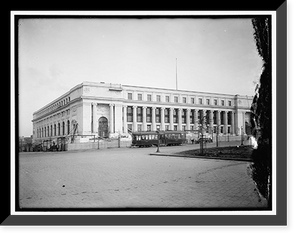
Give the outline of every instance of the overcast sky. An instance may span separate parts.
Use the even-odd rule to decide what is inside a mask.
[[[224,93],[246,95],[253,96],[255,84],[259,79],[262,64],[257,52],[253,35],[253,28],[250,19],[169,19],[119,19],[19,19],[19,117],[20,121],[19,134],[23,136],[30,136],[32,132],[32,116],[34,112],[66,92],[76,85],[86,81],[114,83],[175,89],[176,85],[176,57],[177,61],[178,88],[184,90],[194,90],[203,92]]]

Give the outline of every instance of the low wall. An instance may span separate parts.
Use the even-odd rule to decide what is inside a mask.
[[[97,149],[116,148],[120,147],[122,148],[131,146],[131,140],[129,141],[120,141],[120,146],[118,140],[113,140],[109,141],[103,140],[98,141],[94,142],[90,142],[74,143],[67,144],[65,148],[66,151],[78,150]]]

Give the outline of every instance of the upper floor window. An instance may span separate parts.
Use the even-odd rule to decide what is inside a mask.
[[[159,102],[161,101],[161,96],[159,95],[156,96],[156,101]]]
[[[214,105],[217,105],[217,99],[214,99]]]
[[[191,98],[191,104],[195,104],[195,99],[193,98]]]
[[[183,99],[183,103],[186,103],[186,97],[181,98]]]
[[[174,102],[177,103],[178,103],[178,96],[174,96]]]
[[[132,98],[132,93],[128,93],[128,99],[131,100],[132,100],[133,96]]]
[[[225,104],[224,100],[221,100],[221,105],[224,106]]]
[[[141,101],[142,101],[142,94],[138,94],[138,100]]]
[[[203,104],[203,102],[202,98],[199,98],[199,104]]]
[[[210,99],[206,99],[207,106],[208,105],[210,105]]]
[[[166,102],[169,102],[170,101],[170,97],[168,96],[165,97]]]
[[[147,97],[147,101],[152,101],[152,95],[148,94]]]
[[[228,101],[228,106],[231,106],[231,101]]]

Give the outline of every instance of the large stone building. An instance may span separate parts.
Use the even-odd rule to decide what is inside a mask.
[[[208,126],[208,131],[223,134],[239,135],[242,133],[247,133],[247,126],[250,120],[250,108],[252,101],[252,97],[236,95],[208,93],[193,91],[180,90],[157,88],[93,82],[84,82],[77,85],[61,96],[48,104],[33,114],[33,140],[39,139],[42,140],[69,135],[76,128],[76,133],[80,135],[94,135],[102,137],[109,137],[116,134],[125,134],[129,131],[170,130],[197,130],[199,119],[205,118]]]

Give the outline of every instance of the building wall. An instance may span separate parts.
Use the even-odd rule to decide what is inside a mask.
[[[252,97],[236,95],[207,93],[203,92],[177,90],[102,83],[90,82],[84,82],[76,86],[62,96],[48,104],[33,114],[33,121],[34,139],[44,139],[62,136],[70,133],[73,123],[78,122],[78,134],[92,135],[98,135],[99,118],[106,117],[108,121],[109,132],[111,135],[120,133],[127,134],[128,127],[132,126],[134,131],[151,129],[156,130],[158,126],[161,129],[178,129],[194,130],[198,128],[197,120],[207,115],[208,124],[215,133],[217,131],[222,134],[230,133],[240,135],[245,128],[245,121],[248,121]],[[146,113],[148,111],[160,113],[159,118],[152,114],[150,123]],[[128,111],[133,110],[132,122],[128,121]],[[177,112],[179,117],[178,122],[174,122],[173,112]],[[63,122],[65,125],[64,135],[62,127]],[[58,134],[58,124],[60,124],[60,134]],[[66,129],[68,124],[70,125],[69,131]],[[56,126],[56,133],[53,131]],[[182,119],[182,115],[187,116]],[[52,134],[50,129],[52,125]],[[169,122],[165,121],[169,118]]]

